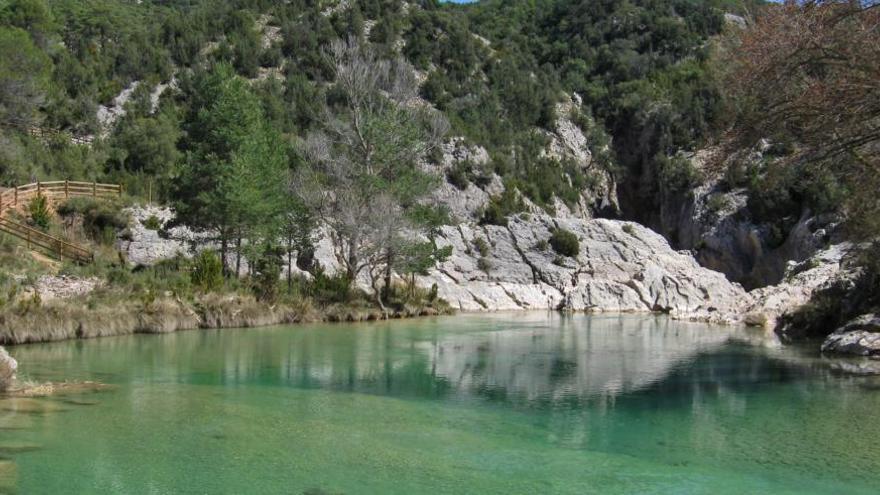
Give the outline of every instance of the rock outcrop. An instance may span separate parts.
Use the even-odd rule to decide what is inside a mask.
[[[702,182],[692,190],[692,194],[671,198],[661,206],[657,228],[678,248],[692,250],[702,266],[724,273],[730,279],[740,283],[749,290],[782,282],[790,264],[803,262],[828,245],[832,240],[838,221],[831,215],[814,215],[807,209],[785,221],[789,226],[785,232],[779,232],[779,226],[755,221],[748,205],[748,191],[742,187],[730,189],[721,167],[713,166],[716,150],[702,150],[689,157],[690,163],[702,178]],[[762,153],[760,149],[730,159],[742,162],[760,162]]]
[[[457,308],[464,310],[553,309],[581,311],[666,312],[678,317],[721,321],[729,318],[747,296],[741,287],[726,280],[722,274],[700,267],[690,254],[672,250],[662,236],[635,223],[600,219],[588,220],[554,218],[546,215],[521,215],[510,219],[508,226],[478,226],[464,225],[443,228],[437,242],[440,247],[452,246],[452,256],[417,281],[423,286],[437,285],[438,294]],[[581,251],[575,258],[557,255],[547,243],[555,228],[567,229],[578,237]]]
[[[165,229],[174,218],[174,213],[171,208],[154,206],[150,205],[130,208],[126,209],[130,219],[129,225],[121,240],[117,241],[117,248],[131,265],[152,265],[162,260],[189,254],[193,245],[205,242],[205,236],[196,233],[184,226],[177,226]]]
[[[874,314],[865,314],[854,319],[838,329],[825,339],[821,347],[822,353],[837,354],[846,354],[862,356],[880,356],[880,315]]]
[[[5,348],[0,347],[0,391],[6,391],[12,384],[14,380],[18,365],[17,361],[13,357],[9,355]]]
[[[64,299],[89,294],[102,284],[102,280],[97,277],[79,277],[63,275],[44,275],[39,277],[34,285],[34,289],[39,295],[42,301],[46,301],[54,299]]]
[[[844,275],[843,260],[853,247],[848,244],[833,245],[800,263],[789,263],[782,283],[747,292],[720,273],[701,266],[690,251],[674,251],[663,236],[636,223],[602,219],[559,218],[535,211],[512,216],[506,226],[478,225],[471,221],[441,228],[436,239],[438,246],[453,248],[450,258],[416,280],[425,289],[437,285],[438,294],[455,308],[467,311],[543,309],[602,312],[666,312],[678,318],[727,323],[743,323],[774,328],[780,319],[810,301],[813,294]],[[125,239],[118,244],[132,264],[150,265],[162,260],[213,246],[208,237],[197,234],[182,226],[165,229],[174,216],[168,208],[141,207],[130,209],[132,221]],[[548,241],[555,228],[567,229],[579,239],[580,253],[575,257],[562,256],[554,252]],[[332,240],[325,232],[316,239],[315,259],[329,274],[339,269]],[[297,275],[308,275],[294,267]]]
[[[824,249],[802,263],[790,264],[784,280],[779,284],[754,290],[749,293],[751,301],[742,308],[743,321],[748,324],[776,328],[780,318],[796,310],[808,302],[818,290],[825,288],[848,273],[843,264],[845,258],[854,247],[847,243],[841,243]]]

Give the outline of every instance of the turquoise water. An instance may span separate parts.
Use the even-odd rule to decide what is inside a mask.
[[[114,386],[108,391],[47,399],[0,399],[0,490],[22,494],[125,493],[409,494],[770,493],[876,493],[880,486],[880,385],[874,378],[841,376],[827,361],[796,350],[747,345],[731,337],[732,329],[643,317],[500,314],[347,325],[319,325],[240,330],[196,331],[160,336],[133,336],[10,348],[30,380],[97,380]]]

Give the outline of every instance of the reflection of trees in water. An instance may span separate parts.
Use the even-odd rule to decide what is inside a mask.
[[[25,370],[38,369],[46,379],[105,379],[110,382],[173,383],[204,385],[249,385],[316,388],[407,397],[449,397],[497,401],[532,407],[580,407],[593,400],[600,408],[614,403],[620,395],[661,396],[667,401],[686,400],[690,395],[728,388],[744,388],[764,380],[779,381],[799,372],[797,367],[774,367],[755,351],[737,353],[734,358],[720,352],[731,336],[732,329],[678,322],[665,318],[572,315],[568,317],[544,313],[519,314],[441,319],[438,324],[424,321],[366,325],[303,327],[287,330],[256,329],[188,332],[163,336],[140,336],[24,346],[13,350]]]

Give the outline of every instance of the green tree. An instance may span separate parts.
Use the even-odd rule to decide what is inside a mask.
[[[287,174],[286,159],[279,136],[266,125],[259,99],[255,96],[247,82],[236,75],[230,65],[220,64],[209,73],[201,75],[194,84],[193,106],[186,119],[187,139],[183,141],[186,157],[178,180],[175,195],[180,220],[200,230],[215,233],[220,244],[224,270],[228,273],[227,255],[232,241],[236,247],[236,273],[240,272],[241,242],[250,236],[252,240],[272,235],[273,219],[281,208]]]
[[[0,64],[0,122],[24,126],[30,125],[37,119],[40,106],[45,102],[52,62],[40,49],[36,47],[27,32],[18,28],[0,28]]]
[[[180,153],[177,147],[177,142],[181,136],[179,125],[172,113],[158,113],[154,116],[127,116],[118,123],[111,139],[111,145],[121,152],[116,158],[118,167],[122,170],[148,175],[157,178],[167,178],[180,158]]]

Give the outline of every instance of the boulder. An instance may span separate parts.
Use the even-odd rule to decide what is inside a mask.
[[[0,391],[6,391],[12,384],[14,380],[18,364],[16,360],[8,354],[4,347],[0,347]]]
[[[874,314],[865,314],[850,321],[836,330],[826,338],[821,347],[822,352],[832,354],[846,354],[862,356],[880,356],[880,315]]]
[[[850,274],[844,266],[844,260],[854,247],[849,242],[829,246],[804,262],[789,265],[783,281],[779,284],[754,290],[749,293],[751,300],[746,302],[742,309],[742,315],[746,324],[776,328],[781,317],[791,313],[810,301],[816,292]]]

